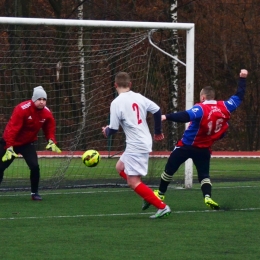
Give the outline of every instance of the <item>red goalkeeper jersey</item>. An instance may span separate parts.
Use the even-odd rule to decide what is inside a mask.
[[[54,118],[50,110],[46,106],[42,109],[37,109],[32,100],[28,100],[21,103],[15,107],[12,115],[4,131],[3,138],[6,143],[6,148],[13,146],[20,146],[26,144],[31,143],[37,140],[37,135],[42,127],[44,133],[47,140],[51,139],[56,143],[55,137],[55,133],[56,125]]]

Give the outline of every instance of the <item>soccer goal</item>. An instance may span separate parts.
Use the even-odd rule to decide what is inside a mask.
[[[8,121],[14,107],[19,103],[25,100],[31,99],[33,88],[42,84],[48,95],[47,105],[52,111],[56,120],[58,145],[63,151],[61,155],[45,151],[46,141],[40,132],[37,147],[41,171],[41,188],[59,188],[97,186],[109,185],[113,186],[124,185],[124,181],[119,178],[115,170],[115,163],[125,147],[125,138],[122,131],[108,139],[104,139],[100,129],[109,123],[109,110],[111,101],[116,97],[116,92],[113,84],[115,75],[120,71],[126,71],[132,76],[132,90],[141,93],[156,102],[161,107],[163,114],[189,108],[193,105],[194,71],[194,23],[173,23],[106,21],[21,18],[0,17],[0,61],[1,65],[0,74],[0,97],[1,101],[0,114],[0,127],[2,132]],[[149,175],[143,180],[150,185],[158,185],[166,160],[176,141],[182,134],[186,125],[166,122],[162,125],[166,140],[154,144],[149,167]],[[30,186],[29,181],[29,171],[23,159],[19,157],[6,171],[0,189],[26,189]],[[99,151],[101,155],[101,161],[96,168],[88,168],[82,163],[81,156],[87,149],[94,149]],[[186,161],[185,169],[180,169],[176,176],[180,183],[187,188],[192,187],[192,161]],[[149,114],[148,122],[153,134],[153,118]]]

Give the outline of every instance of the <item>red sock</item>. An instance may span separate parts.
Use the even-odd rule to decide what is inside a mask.
[[[119,174],[120,176],[126,180],[127,180],[127,176],[125,172],[123,171],[122,170]]]
[[[135,189],[134,191],[145,200],[154,206],[159,209],[164,209],[166,205],[166,204],[159,199],[150,188],[143,183],[141,182]]]

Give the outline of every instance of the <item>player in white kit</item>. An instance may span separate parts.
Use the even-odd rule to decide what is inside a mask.
[[[147,112],[151,112],[154,117],[155,127],[154,132],[154,140],[159,141],[164,139],[164,135],[161,131],[161,111],[159,106],[149,99],[138,93],[136,93],[130,90],[132,84],[128,73],[124,72],[119,72],[115,78],[115,87],[118,93],[118,97],[113,100],[110,107],[110,123],[107,127],[102,127],[103,136],[107,137],[116,133],[121,125],[126,136],[126,148],[116,165],[116,169],[120,175],[122,177],[126,180],[130,188],[131,188],[146,201],[156,207],[159,210],[149,218],[160,218],[164,216],[168,216],[171,212],[170,207],[163,202],[160,198],[158,198],[150,188],[142,182],[141,177],[147,175],[148,167],[149,154],[152,150],[152,137],[146,122]]]

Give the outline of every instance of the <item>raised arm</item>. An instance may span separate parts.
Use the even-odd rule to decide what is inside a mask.
[[[229,98],[229,100],[225,101],[225,104],[229,111],[232,112],[236,110],[237,108],[241,103],[244,97],[246,88],[246,78],[248,74],[248,71],[244,69],[240,70],[239,79],[237,91],[234,95]]]
[[[244,69],[243,68],[240,72],[239,76],[239,80],[237,92],[236,92],[235,96],[238,96],[240,100],[243,100],[245,92],[246,86],[246,80],[248,73],[248,71]]]

